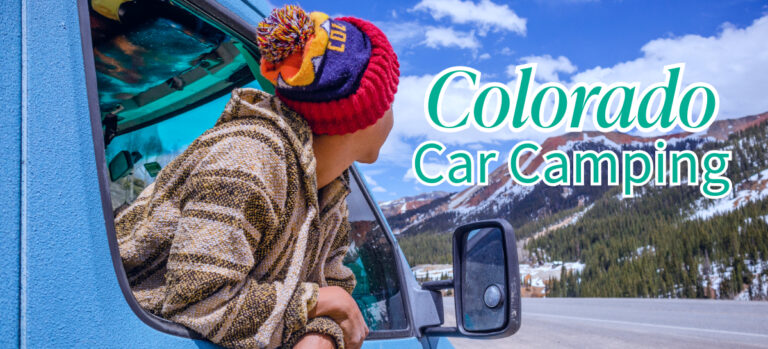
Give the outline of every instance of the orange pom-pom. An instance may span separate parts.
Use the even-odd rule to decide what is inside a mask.
[[[286,5],[285,7],[274,9],[269,16],[259,23],[257,30],[259,50],[263,58],[269,62],[276,63],[284,59],[293,53],[303,48],[310,36],[314,33],[314,29],[312,21],[304,10],[295,5]]]

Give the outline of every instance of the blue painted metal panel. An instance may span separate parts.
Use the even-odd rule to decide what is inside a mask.
[[[7,117],[1,122],[0,163],[4,179],[0,185],[0,213],[3,237],[7,243],[0,244],[1,261],[0,310],[3,314],[0,347],[12,347],[19,343],[25,347],[201,347],[216,347],[210,343],[171,336],[152,329],[138,319],[125,302],[112,267],[101,204],[86,93],[77,9],[74,4],[53,0],[29,0],[24,3],[24,15],[20,1],[2,1],[1,36],[5,51],[1,50],[4,63],[15,62],[0,81],[2,110]],[[414,338],[366,342],[364,348],[422,348],[420,342]],[[21,153],[22,106],[25,106],[25,154]],[[19,279],[27,286],[20,292]],[[22,41],[27,55],[21,57]],[[20,221],[26,222],[22,237]],[[22,75],[27,79],[22,93]],[[22,184],[22,160],[25,180]],[[26,67],[24,75],[20,66]]]
[[[425,349],[419,341],[416,338],[412,337],[411,338],[395,339],[384,340],[368,341],[363,343],[362,349],[385,349],[389,348],[394,349]]]
[[[72,2],[32,0],[26,2],[25,48],[27,116],[25,206],[26,234],[23,242],[26,247],[26,272],[22,276],[27,286],[22,298],[26,300],[21,320],[21,345],[31,347],[69,347],[76,346],[99,347],[169,347],[194,346],[194,342],[160,333],[143,324],[130,310],[119,289],[111,263],[102,213],[86,95],[77,8]]]
[[[454,347],[451,342],[447,338],[443,337],[438,337],[433,339],[432,348],[433,349],[453,349]]]
[[[21,27],[21,1],[0,1],[0,42],[4,44],[0,54],[0,61],[4,64],[3,77],[0,81],[0,104],[3,116],[0,122],[0,168],[2,172],[0,184],[0,235],[3,241],[0,245],[0,312],[0,347],[6,348],[18,345],[19,286],[19,253],[21,182],[21,70]]]

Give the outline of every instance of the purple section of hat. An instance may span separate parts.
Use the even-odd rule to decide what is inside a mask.
[[[343,98],[353,94],[357,89],[371,55],[371,44],[367,36],[360,30],[350,23],[329,18],[329,23],[324,23],[323,27],[329,29],[329,41],[319,67],[315,67],[315,81],[306,86],[290,86],[279,80],[276,88],[282,96],[293,100],[311,102],[321,102]]]

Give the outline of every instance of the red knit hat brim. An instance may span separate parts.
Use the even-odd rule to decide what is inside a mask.
[[[352,17],[342,17],[336,19],[352,24],[367,35],[371,44],[371,55],[365,71],[355,92],[346,97],[325,102],[305,102],[288,99],[276,92],[277,96],[289,107],[304,117],[307,121],[315,134],[326,134],[335,135],[351,133],[368,127],[376,123],[392,105],[399,80],[399,65],[397,57],[388,40],[381,30],[368,21]]]

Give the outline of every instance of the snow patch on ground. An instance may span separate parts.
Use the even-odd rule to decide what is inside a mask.
[[[560,261],[555,261],[550,263],[545,263],[537,265],[525,264],[519,264],[519,270],[521,279],[524,284],[528,284],[533,287],[545,287],[545,282],[554,279],[559,280],[563,268],[565,268],[566,272],[577,272],[581,273],[585,267],[585,263],[575,262],[568,262],[564,263]]]
[[[759,259],[753,263],[750,259],[745,261],[746,266],[753,276],[751,287],[744,288],[734,299],[739,300],[764,299],[768,299],[768,275],[763,273],[768,270],[768,261]],[[708,266],[701,264],[698,265],[698,273],[703,277],[702,287],[710,287],[715,293],[715,298],[720,298],[720,286],[723,281],[730,278],[733,271],[733,267],[713,262]]]
[[[436,281],[444,279],[453,279],[453,266],[446,264],[425,264],[423,265],[419,265],[412,267],[412,271],[417,279],[420,280]]]
[[[757,185],[751,186],[745,186],[746,188],[738,191],[731,196],[725,198],[712,200],[704,197],[698,200],[695,205],[695,213],[689,218],[694,219],[708,219],[715,215],[727,213],[745,205],[750,202],[760,200],[768,196],[768,190],[760,189],[768,180],[768,169],[766,169],[748,178],[745,182],[752,182]]]
[[[618,259],[617,262],[622,262],[628,260],[632,260],[636,259],[640,257],[644,254],[648,253],[652,254],[655,253],[655,247],[651,245],[646,245],[648,246],[643,246],[636,249],[635,253],[628,256],[625,256]]]

